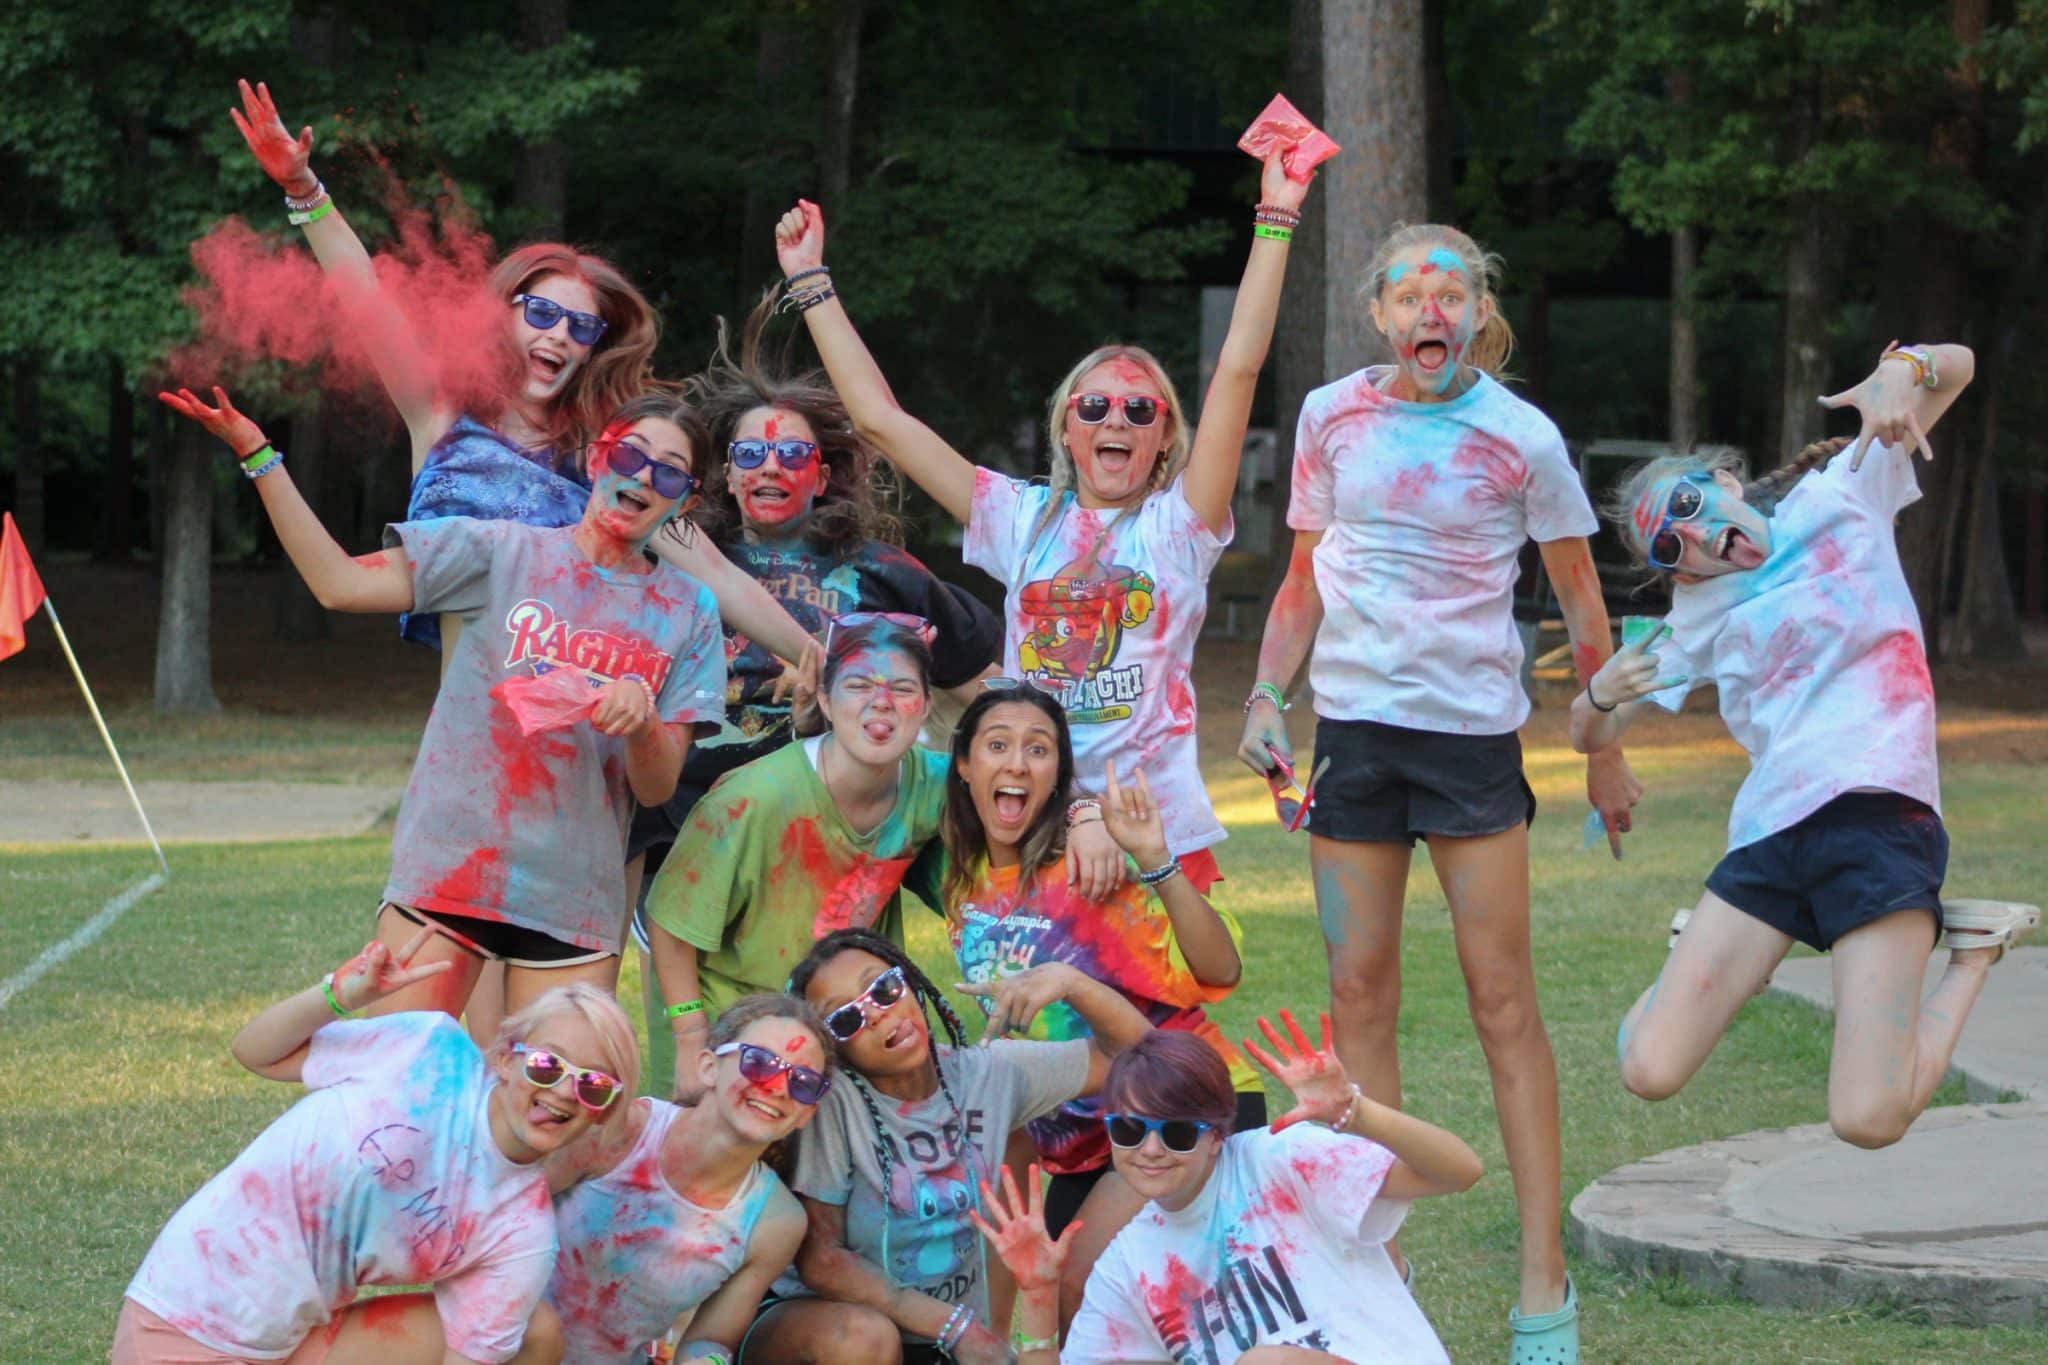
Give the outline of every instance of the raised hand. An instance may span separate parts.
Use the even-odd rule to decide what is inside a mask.
[[[822,214],[817,205],[805,199],[799,199],[796,206],[783,215],[775,228],[777,259],[786,276],[823,265],[824,243],[824,228]]]
[[[213,386],[212,391],[217,406],[209,406],[184,387],[175,392],[159,392],[159,400],[180,415],[197,422],[210,434],[227,444],[239,462],[268,443],[262,431],[255,423],[235,409],[224,388]]]
[[[1614,652],[1588,682],[1588,691],[1597,708],[1609,708],[1688,681],[1685,677],[1661,678],[1658,657],[1653,650],[1655,645],[1672,634],[1672,628],[1666,625],[1645,635],[1635,642],[1626,643]]]
[[[238,82],[243,108],[230,110],[230,116],[264,172],[287,194],[301,199],[313,193],[319,182],[309,167],[314,131],[306,125],[295,138],[287,130],[266,85],[260,82],[254,87],[245,79]]]
[[[1274,1047],[1271,1053],[1252,1040],[1245,1040],[1243,1049],[1294,1093],[1295,1105],[1268,1126],[1275,1133],[1304,1120],[1334,1123],[1351,1108],[1357,1093],[1334,1049],[1329,1013],[1321,1014],[1322,1047],[1313,1048],[1289,1010],[1283,1009],[1279,1014],[1292,1040],[1292,1047],[1263,1015],[1257,1020],[1259,1028]]]
[[[1078,971],[1063,963],[1043,963],[1015,974],[980,983],[956,983],[956,989],[962,993],[993,1002],[982,1040],[983,1044],[1002,1038],[1011,1032],[1023,1032],[1029,1029],[1040,1009],[1067,996]]]
[[[1102,802],[1103,824],[1118,846],[1132,857],[1144,871],[1167,864],[1169,853],[1160,810],[1143,772],[1137,771],[1135,783],[1129,786],[1119,785],[1115,765],[1112,761],[1106,767],[1104,796]]]
[[[1850,471],[1858,471],[1873,438],[1907,450],[1915,449],[1931,463],[1934,457],[1918,416],[1920,387],[1914,380],[1915,371],[1904,360],[1896,360],[1888,371],[1883,360],[1864,380],[1847,390],[1818,398],[1819,404],[1832,410],[1851,405],[1858,410],[1862,423],[1851,453]],[[1897,347],[1896,340],[1886,347],[1887,352]]]
[[[652,688],[637,677],[613,680],[600,690],[590,718],[591,724],[599,733],[616,737],[628,737],[644,734],[659,721]]]
[[[1298,211],[1315,179],[1312,171],[1308,182],[1299,182],[1288,176],[1283,168],[1283,151],[1277,147],[1264,158],[1261,176],[1260,203]]]
[[[994,1251],[1014,1275],[1020,1292],[1027,1296],[1056,1293],[1062,1270],[1082,1222],[1071,1221],[1056,1241],[1049,1236],[1045,1225],[1040,1167],[1034,1161],[1027,1174],[1028,1197],[1021,1195],[1011,1170],[1002,1169],[1002,1192],[1000,1198],[986,1179],[980,1182],[982,1208],[988,1211],[988,1219],[970,1208],[969,1217]]]
[[[381,942],[373,941],[334,973],[332,983],[334,998],[347,1010],[358,1010],[416,983],[451,970],[456,965],[452,959],[444,959],[415,967],[411,965],[414,956],[437,931],[433,925],[424,926],[395,953]]]

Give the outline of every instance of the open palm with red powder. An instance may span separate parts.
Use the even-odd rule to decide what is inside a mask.
[[[1291,1090],[1296,1104],[1269,1125],[1275,1133],[1304,1120],[1333,1124],[1353,1104],[1353,1085],[1334,1049],[1329,1013],[1321,1014],[1322,1047],[1313,1047],[1289,1010],[1283,1009],[1279,1015],[1291,1038],[1292,1046],[1263,1015],[1257,1021],[1260,1029],[1272,1045],[1272,1053],[1251,1040],[1245,1040],[1243,1049]]]

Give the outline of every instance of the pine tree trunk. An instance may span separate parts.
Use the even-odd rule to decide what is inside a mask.
[[[758,302],[761,289],[777,276],[772,235],[773,225],[790,205],[783,195],[760,187],[757,177],[751,177],[742,202],[736,308],[742,317]],[[776,98],[792,71],[797,67],[812,29],[780,1],[758,7],[754,97],[765,109]]]
[[[1677,228],[1671,235],[1669,413],[1669,441],[1675,452],[1691,451],[1699,439],[1699,409],[1697,311],[1695,280],[1697,268],[1697,230],[1689,225]]]
[[[154,702],[158,711],[215,711],[220,708],[211,681],[210,628],[210,561],[212,526],[212,441],[194,426],[184,426],[170,442],[170,457],[164,473],[164,522]]]
[[[515,203],[527,216],[531,235],[546,239],[561,239],[565,234],[568,157],[565,143],[557,136],[524,145],[515,172]],[[528,51],[544,50],[563,42],[569,31],[567,0],[519,0],[520,44]]]
[[[13,368],[13,397],[16,450],[13,515],[30,555],[41,556],[46,548],[46,493],[45,462],[41,426],[41,360],[25,354],[15,360]]]
[[[819,194],[828,223],[840,209],[849,182],[852,134],[863,30],[867,11],[867,0],[840,0],[833,10],[827,78],[825,122],[819,150]]]
[[[1326,302],[1324,366],[1331,376],[1347,373],[1390,354],[1357,295],[1377,246],[1400,224],[1426,221],[1428,210],[1428,108],[1422,0],[1322,0],[1326,130],[1346,151],[1325,164],[1321,195],[1326,227],[1323,261]]]
[[[104,500],[95,557],[102,562],[126,563],[132,555],[132,491],[135,433],[135,396],[129,385],[122,360],[111,356],[107,360],[108,435],[107,448],[107,494]]]
[[[1807,194],[1795,199],[1795,226],[1785,250],[1784,291],[1780,358],[1782,382],[1777,451],[1757,461],[1759,469],[1777,465],[1825,433],[1825,412],[1815,399],[1829,391],[1827,340],[1831,308],[1825,251],[1825,205],[1819,195]],[[1815,69],[1796,82],[1791,101],[1790,157],[1796,162],[1807,158],[1817,135],[1820,116],[1821,74]]]

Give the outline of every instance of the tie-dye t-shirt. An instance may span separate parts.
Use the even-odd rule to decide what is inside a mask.
[[[1656,646],[1660,677],[1689,676],[1690,686],[1717,684],[1721,716],[1753,765],[1733,803],[1728,827],[1731,851],[1791,826],[1840,795],[1863,786],[1895,791],[1940,810],[1935,704],[1919,616],[1899,559],[1893,526],[1897,513],[1920,497],[1910,452],[1875,442],[1854,474],[1845,455],[1799,481],[1770,516],[1771,554],[1758,568],[1674,586],[1670,636]],[[1689,688],[1675,687],[1651,695],[1659,704],[1676,711]]]
[[[520,448],[501,433],[466,415],[459,416],[426,456],[409,492],[406,521],[415,522],[456,516],[512,521],[539,527],[571,526],[580,520],[588,502],[589,488],[574,458],[561,458],[552,448]],[[400,616],[401,637],[437,649],[442,645],[438,615],[413,611]]]
[[[1180,856],[1213,846],[1225,838],[1202,781],[1196,744],[1196,700],[1191,678],[1193,653],[1207,611],[1209,575],[1235,532],[1229,524],[1218,537],[1190,505],[1180,479],[1131,510],[1081,508],[1071,493],[1056,495],[1044,484],[1022,482],[979,467],[963,551],[964,561],[987,571],[1005,585],[1005,672],[1029,680],[1061,699],[1071,727],[1077,791],[1100,794],[1106,764],[1115,762],[1120,778],[1142,769],[1159,800],[1170,850]],[[1055,508],[1045,532],[1037,531],[1049,507]]]
[[[723,654],[716,604],[698,581],[663,565],[644,575],[599,568],[575,547],[572,528],[541,528],[460,517],[390,526],[386,546],[402,545],[412,565],[416,611],[459,613],[465,626],[446,666],[398,817],[386,900],[431,911],[510,922],[591,950],[617,952],[624,918],[624,838],[631,810],[624,738],[601,735],[587,722],[528,736],[493,688],[511,678],[574,669],[594,688],[634,674],[655,688],[661,720],[685,725],[715,723],[722,712]]]
[[[615,1167],[566,1191],[554,1202],[560,1248],[545,1298],[563,1320],[567,1359],[582,1365],[624,1365],[646,1359],[645,1346],[718,1290],[745,1263],[754,1229],[777,1195],[793,1214],[797,1207],[776,1176],[758,1163],[724,1207],[712,1211],[691,1203],[675,1190],[661,1170],[661,1146],[681,1109],[655,1098],[637,1101],[648,1115],[638,1139]]]
[[[775,751],[724,776],[697,805],[647,895],[651,922],[699,950],[699,988],[712,1018],[747,992],[783,990],[791,971],[817,940],[840,928],[868,928],[899,944],[902,940],[899,888],[916,855],[940,831],[948,758],[935,751],[914,745],[901,762],[896,804],[884,821],[863,837],[843,817],[817,770],[817,755],[825,736]]]
[[[280,1359],[351,1301],[363,1286],[431,1284],[449,1350],[494,1365],[515,1355],[555,1260],[555,1224],[540,1166],[513,1164],[491,1135],[488,1112],[495,1077],[459,1023],[436,1011],[326,1023],[313,1036],[302,1069],[307,1093],[178,1210],[164,1227],[127,1290],[126,1296],[208,1348],[236,1358]]]
[[[1464,394],[1443,403],[1406,403],[1382,392],[1394,368],[1376,365],[1311,392],[1303,403],[1296,438],[1288,526],[1323,533],[1312,564],[1324,611],[1309,670],[1317,715],[1336,720],[1362,720],[1436,732],[1503,734],[1519,728],[1530,710],[1520,679],[1523,648],[1511,611],[1518,556],[1526,542],[1591,536],[1598,523],[1557,429],[1544,414],[1484,374]]]
[[[799,1139],[794,1187],[799,1194],[845,1209],[845,1243],[849,1250],[884,1270],[892,1284],[911,1288],[949,1304],[965,1301],[983,1323],[990,1321],[981,1239],[967,1214],[978,1207],[978,1181],[998,1179],[1009,1132],[1077,1094],[1088,1079],[1089,1045],[1083,1041],[1050,1043],[998,1041],[984,1047],[934,1048],[947,1085],[920,1102],[900,1102],[868,1089],[884,1130],[879,1138],[858,1078],[843,1069]],[[891,1153],[887,1183],[875,1145],[884,1141]]]
[[[1384,1147],[1304,1122],[1276,1134],[1262,1128],[1229,1137],[1204,1188],[1187,1207],[1171,1213],[1150,1202],[1114,1239],[1094,1267],[1060,1359],[1070,1365],[1229,1365],[1256,1345],[1292,1345],[1363,1365],[1447,1365],[1450,1359],[1383,1248],[1405,1218],[1408,1202],[1377,1197],[1394,1158]]]
[[[1119,990],[1155,1027],[1192,1032],[1209,1044],[1229,1066],[1234,1087],[1241,1092],[1262,1092],[1260,1078],[1200,1006],[1227,998],[1234,986],[1206,986],[1197,980],[1184,959],[1165,906],[1153,890],[1129,879],[1105,902],[1086,901],[1069,887],[1064,858],[1041,871],[1020,894],[1018,867],[994,868],[983,862],[969,894],[948,911],[949,936],[963,981],[979,983],[1014,975],[1042,963],[1064,963]],[[1097,1097],[1074,1098],[1029,1126],[1046,1170],[1055,1174],[1091,1171],[1109,1164],[1109,1148]],[[1090,1037],[1090,1028],[1070,1004],[1058,1000],[1038,1012],[1024,1037],[1040,1041]],[[1242,931],[1233,916],[1217,909],[1234,942],[1241,943]],[[990,1002],[980,1000],[985,1016]]]

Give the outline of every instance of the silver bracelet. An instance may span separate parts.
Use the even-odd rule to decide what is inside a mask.
[[[1137,879],[1141,884],[1148,887],[1155,886],[1162,883],[1183,870],[1179,858],[1170,856],[1168,861],[1159,868],[1139,872]]]
[[[294,212],[306,212],[317,206],[321,200],[327,197],[328,191],[323,182],[316,177],[316,188],[311,194],[303,198],[297,198],[286,192],[284,202],[288,210]]]

